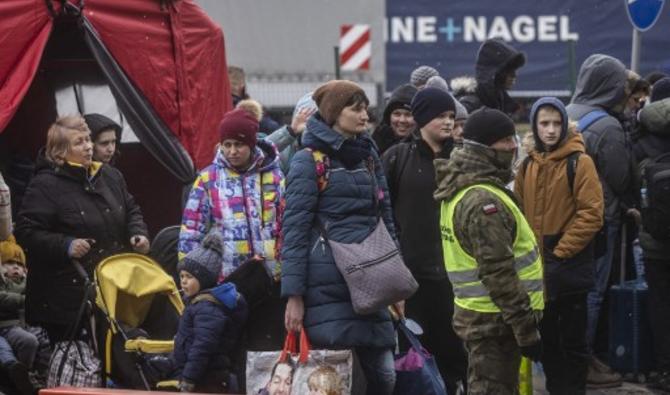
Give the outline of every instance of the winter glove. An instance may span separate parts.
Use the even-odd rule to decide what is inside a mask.
[[[539,361],[543,353],[541,340],[538,341],[530,345],[520,347],[520,351],[523,356],[528,358],[534,361]]]

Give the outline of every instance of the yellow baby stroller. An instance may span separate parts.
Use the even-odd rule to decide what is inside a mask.
[[[95,269],[95,278],[97,314],[97,336],[105,378],[108,387],[134,388],[150,390],[156,387],[152,379],[147,376],[147,370],[144,363],[148,354],[172,352],[173,341],[184,306],[173,278],[162,269],[160,265],[147,256],[131,253],[113,255],[105,259]],[[159,383],[159,387],[163,388],[174,383]]]

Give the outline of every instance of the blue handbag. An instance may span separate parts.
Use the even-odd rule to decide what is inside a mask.
[[[445,385],[433,357],[421,344],[417,337],[409,330],[405,324],[401,321],[398,325],[399,333],[403,334],[409,342],[411,346],[407,352],[396,354],[395,359],[396,383],[394,391],[395,395],[417,394],[428,395],[448,395]]]

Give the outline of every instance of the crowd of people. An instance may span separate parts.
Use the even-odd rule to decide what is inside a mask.
[[[644,80],[613,57],[594,53],[583,62],[570,104],[552,96],[538,99],[529,111],[530,131],[520,138],[511,116],[520,110],[509,94],[526,56],[500,39],[484,41],[476,57],[475,76],[446,80],[432,67],[422,66],[413,71],[407,83],[392,90],[378,125],[372,130],[365,91],[353,81],[333,80],[304,95],[296,105],[290,125],[277,125],[246,92],[243,69],[231,66],[229,73],[236,108],[223,116],[213,162],[198,174],[184,207],[178,243],[178,276],[186,306],[175,337],[175,352],[149,363],[160,377],[178,379],[180,390],[221,392],[219,371],[234,372],[228,391],[244,391],[244,352],[281,349],[287,332],[305,330],[314,349],[352,349],[360,365],[369,395],[394,393],[395,318],[410,318],[422,326],[422,344],[433,354],[449,394],[516,394],[521,356],[542,363],[550,394],[584,394],[587,387],[620,386],[622,377],[606,364],[597,346],[598,324],[622,234],[639,239],[648,287],[657,377],[654,384],[670,391],[670,226],[666,174],[658,170],[670,148],[670,78],[659,73]],[[14,223],[8,189],[0,176],[0,364],[22,395],[32,393],[48,368],[50,349],[59,342],[88,336],[85,327],[73,328],[85,287],[76,265],[91,273],[102,259],[121,252],[148,253],[150,244],[146,223],[115,164],[122,127],[101,114],[60,117],[52,125]],[[419,286],[413,297],[369,314],[358,314],[328,241],[359,244],[382,221]],[[275,370],[263,393],[279,394],[291,378],[275,378]]]

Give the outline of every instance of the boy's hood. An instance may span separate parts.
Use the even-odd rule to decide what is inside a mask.
[[[538,135],[537,118],[540,109],[544,106],[550,106],[560,113],[562,124],[560,138],[556,148],[562,144],[568,136],[568,129],[569,119],[564,104],[558,99],[554,97],[542,97],[533,104],[530,114],[530,120],[533,136],[535,140],[535,149],[538,151],[544,151],[543,145]]]
[[[236,289],[235,285],[232,283],[224,283],[211,289],[209,292],[210,293],[225,306],[230,309],[234,309],[237,305],[239,294]]]

